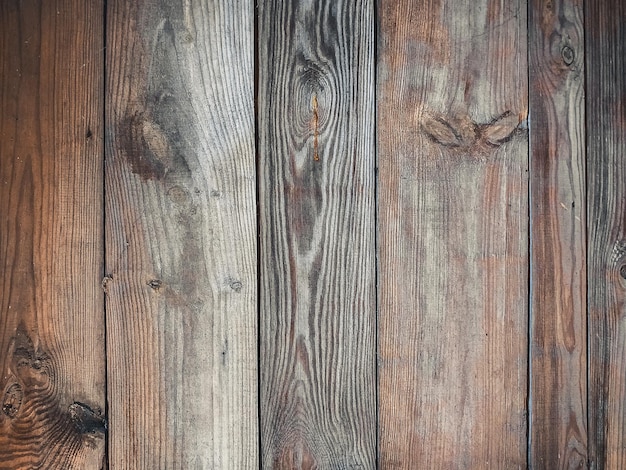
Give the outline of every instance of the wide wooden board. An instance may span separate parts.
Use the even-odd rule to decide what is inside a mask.
[[[466,0],[451,2],[415,2],[407,0],[379,0],[377,127],[379,171],[379,342],[380,464],[382,468],[525,468],[527,459],[528,227],[528,166],[526,28],[526,1]]]
[[[258,102],[260,242],[260,357],[261,379],[260,398],[262,461],[264,468],[374,468],[376,427],[375,332],[374,104],[374,6],[372,0],[336,0],[302,1],[262,0],[259,4],[259,29],[258,52],[259,81]]]
[[[103,296],[100,286],[103,263],[102,214],[103,118],[103,5],[102,1],[64,0],[9,0],[0,2],[0,469],[100,469],[104,465],[105,437],[105,364]]]
[[[257,385],[257,301],[253,35],[254,31],[253,2],[246,1],[217,2],[213,1],[109,0],[107,6],[106,277],[108,366],[111,439],[109,460],[113,468],[151,469],[180,468],[257,468],[258,462]]]

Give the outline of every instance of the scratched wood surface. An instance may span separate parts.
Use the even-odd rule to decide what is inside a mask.
[[[585,34],[587,79],[586,90],[587,109],[588,253],[589,357],[589,435],[594,437],[589,443],[590,468],[595,469],[626,468],[626,215],[626,142],[624,138],[626,127],[626,59],[623,52],[626,45],[626,4],[620,0],[608,0],[600,2],[585,2]]]
[[[103,5],[101,1],[61,0],[45,2],[31,0],[13,1],[0,1],[0,407],[0,469],[66,469],[101,468],[104,462],[105,362],[103,300],[100,284],[103,262],[102,224],[103,102]]]
[[[584,74],[584,44],[582,0],[533,0],[530,4],[529,56],[531,135],[531,293],[531,369],[532,381],[530,455],[532,468],[570,469],[587,467],[587,383],[586,232]]]
[[[331,468],[587,468],[626,469],[626,143],[626,4],[620,0],[439,0],[234,0],[230,2],[178,0],[0,0],[0,469]]]
[[[517,468],[526,466],[527,401],[528,229],[526,9],[525,1],[467,0],[455,2],[423,2],[379,0],[378,126],[379,198],[379,290],[380,464],[382,468]]]
[[[374,468],[376,455],[375,306],[374,131],[374,6],[371,0],[332,0],[284,2],[279,0],[266,0],[259,3],[259,91],[258,95],[260,243],[260,403],[262,460],[264,468]]]
[[[257,385],[257,300],[253,42],[254,22],[252,2],[238,2],[144,0],[136,2],[109,0],[107,17],[106,274],[104,281],[107,302],[108,388],[110,430],[109,459],[112,468],[152,469],[181,468],[256,468],[258,464]]]

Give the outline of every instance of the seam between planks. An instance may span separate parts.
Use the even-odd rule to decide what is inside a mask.
[[[586,0],[582,0],[583,32],[583,38],[582,42],[583,52],[583,107],[585,114],[585,118],[583,122],[585,139],[585,143],[583,160],[585,163],[584,176],[585,186],[583,189],[583,198],[585,202],[585,223],[583,224],[585,245],[585,327],[585,335],[587,343],[586,348],[586,356],[587,364],[585,368],[587,385],[586,394],[587,413],[585,418],[587,422],[587,469],[593,468],[593,458],[590,451],[592,444],[589,437],[591,434],[591,424],[589,420],[589,412],[591,405],[589,398],[589,369],[591,365],[591,340],[589,333],[589,296],[589,274],[591,263],[589,263],[589,229],[587,224],[589,223],[589,199],[588,195],[589,179],[587,159],[589,152],[588,112],[587,99],[587,61],[587,13]],[[594,450],[597,447],[593,445]]]
[[[253,65],[254,81],[253,85],[254,111],[254,140],[255,164],[256,172],[255,179],[256,201],[256,255],[257,269],[260,269],[261,263],[261,225],[260,202],[260,174],[259,141],[259,66],[260,62],[259,37],[259,2],[263,0],[251,0],[253,9],[253,54],[254,58]],[[258,449],[258,468],[263,469],[262,446],[262,416],[261,405],[262,401],[261,390],[261,336],[260,332],[261,328],[261,277],[260,272],[257,272],[256,286],[257,288],[256,303],[257,325],[257,336],[256,340],[257,350],[257,421],[258,433],[257,437]]]
[[[107,0],[102,0],[102,16],[103,26],[102,30],[103,52],[102,57],[103,63],[102,108],[102,133],[103,144],[101,149],[102,153],[102,200],[101,204],[102,216],[102,271],[101,275],[103,282],[106,278],[107,274],[107,254],[106,231],[107,212],[106,209],[106,159],[107,111],[106,107],[107,99],[107,16],[108,7]],[[108,348],[107,295],[105,290],[102,299],[103,304],[104,342],[104,416],[107,424],[104,435],[105,441],[104,448],[103,469],[110,469],[109,453],[109,446],[110,442],[109,435],[109,389],[108,362]]]
[[[380,392],[379,369],[379,302],[380,298],[379,285],[379,211],[379,182],[378,159],[378,89],[379,67],[378,55],[379,49],[379,35],[380,25],[379,21],[380,17],[379,12],[380,3],[379,0],[374,0],[372,3],[373,13],[373,38],[374,86],[374,133],[373,131],[374,155],[374,284],[375,288],[374,301],[375,355],[374,354],[375,362],[374,372],[375,380],[375,424],[376,428],[375,437],[375,461],[376,469],[380,469]]]
[[[526,428],[527,436],[526,442],[527,446],[527,468],[532,470],[532,420],[533,422],[532,403],[533,370],[532,363],[533,327],[533,312],[532,308],[533,292],[533,278],[532,273],[534,261],[534,255],[532,239],[532,229],[533,219],[532,214],[533,208],[532,189],[532,178],[530,177],[533,173],[531,153],[533,137],[532,128],[530,124],[532,118],[531,99],[530,92],[531,94],[531,65],[530,58],[532,44],[530,35],[531,29],[531,24],[533,20],[532,13],[532,4],[529,0],[526,4],[527,12],[526,31],[527,53],[527,67],[526,67],[528,90],[528,114],[527,169],[528,217],[528,246],[527,250],[528,254],[527,273],[528,279],[527,283],[528,289],[527,350],[527,395],[526,404],[527,408],[526,413],[527,424]]]

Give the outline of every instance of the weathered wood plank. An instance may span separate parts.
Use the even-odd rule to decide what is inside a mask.
[[[626,468],[626,160],[624,156],[626,152],[626,57],[623,52],[626,41],[626,5],[622,0],[585,1],[587,92],[587,110],[588,254],[589,396],[589,433],[593,438],[588,445],[592,469]]]
[[[211,1],[108,0],[107,22],[106,267],[108,366],[111,437],[110,460],[112,467],[140,469],[175,468],[257,468],[258,462],[257,385],[257,315],[256,222],[254,126],[253,3],[248,1],[217,2]]]
[[[382,468],[517,468],[526,466],[526,439],[528,274],[527,117],[526,1],[468,0],[453,2],[414,2],[407,0],[379,0],[378,128],[379,188],[379,291],[380,463]]]
[[[369,0],[339,0],[296,1],[266,0],[259,3],[259,173],[261,302],[260,306],[261,428],[262,461],[265,468],[375,468],[375,324],[374,121],[374,43],[373,2]]]
[[[102,222],[103,76],[103,5],[101,1],[61,0],[43,2],[36,0],[0,1],[0,401],[0,469],[46,468],[99,469],[103,463],[105,448],[103,411],[105,407],[105,365],[103,296],[100,286],[103,264]]]
[[[530,66],[531,204],[531,358],[532,392],[530,455],[532,468],[569,469],[587,467],[587,387],[586,228],[584,86],[584,41],[582,0],[532,0],[530,11],[529,50]]]

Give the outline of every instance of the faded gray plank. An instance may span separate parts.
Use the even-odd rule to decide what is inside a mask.
[[[262,461],[265,468],[375,468],[375,332],[374,105],[374,44],[373,1],[345,0],[294,1],[266,0],[259,3],[259,171],[261,307],[260,314],[261,364],[261,427]]]
[[[246,1],[219,2],[207,1],[109,0],[107,21],[106,268],[108,363],[110,418],[110,461],[112,467],[140,469],[175,468],[257,468],[258,462],[257,387],[257,300],[253,53],[253,3]]]
[[[585,33],[587,78],[586,93],[587,105],[588,259],[589,391],[589,434],[594,438],[590,441],[589,455],[592,469],[626,468],[626,158],[626,142],[624,138],[626,126],[626,57],[623,52],[626,41],[626,4],[621,0],[585,1]]]

